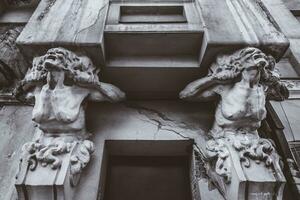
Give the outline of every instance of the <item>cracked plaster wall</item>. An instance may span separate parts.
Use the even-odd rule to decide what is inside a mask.
[[[96,199],[98,194],[100,172],[102,161],[105,140],[179,140],[194,139],[198,148],[205,147],[204,140],[209,129],[212,124],[214,115],[214,106],[210,104],[191,103],[175,101],[144,101],[142,102],[126,102],[118,104],[102,103],[90,103],[87,107],[87,129],[92,136],[96,149],[91,161],[82,175],[81,182],[82,187],[79,187],[76,195],[76,199]],[[33,138],[35,130],[34,124],[31,120],[31,107],[23,106],[3,106],[0,111],[0,133],[1,137],[0,144],[0,149],[2,153],[0,159],[1,164],[0,171],[0,199],[4,199],[14,192],[13,182],[18,166],[21,145]]]
[[[6,200],[10,199],[10,196],[15,194],[14,184],[16,172],[18,169],[19,159],[21,147],[24,143],[31,140],[34,134],[34,125],[31,121],[31,112],[32,108],[27,106],[4,106],[0,108],[0,153],[0,200]]]

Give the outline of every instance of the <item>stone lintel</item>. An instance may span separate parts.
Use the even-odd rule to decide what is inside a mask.
[[[205,26],[205,36],[203,40],[200,62],[202,67],[206,67],[213,62],[216,54],[234,50],[246,46],[252,46],[260,48],[265,52],[271,54],[278,60],[283,56],[289,45],[288,41],[269,12],[265,7],[261,0],[250,1],[240,0],[226,0],[222,1],[216,0],[197,0],[198,7]]]
[[[68,48],[74,51],[79,49],[85,53],[87,53],[92,60],[98,65],[103,64],[104,60],[103,37],[104,25],[108,8],[108,1],[99,1],[89,0],[84,2],[75,0],[70,1],[54,0],[48,1],[41,1],[39,5],[33,14],[26,27],[18,38],[17,42],[27,56],[31,58],[37,55],[41,55],[46,52],[49,48],[61,46]]]

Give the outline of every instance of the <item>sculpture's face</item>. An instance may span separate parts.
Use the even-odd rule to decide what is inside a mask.
[[[251,65],[244,69],[242,73],[242,78],[247,81],[252,82],[258,80],[259,80],[260,76],[260,72],[258,66],[254,65]]]
[[[258,82],[259,82],[261,75],[261,71],[264,67],[268,65],[268,61],[264,58],[259,56],[262,56],[258,54],[259,58],[255,58],[253,55],[254,58],[249,60],[248,61],[244,63],[245,67],[243,71],[242,72],[242,79],[246,81],[251,83]]]
[[[58,48],[54,49],[52,49],[47,52],[44,56],[44,65],[48,72],[47,73],[47,82],[52,90],[59,82],[61,83],[60,86],[62,86],[64,85],[64,81],[65,73],[63,70],[69,64],[67,60],[68,56],[67,57],[67,52],[62,49]]]
[[[45,66],[48,71],[52,71],[56,68],[58,68],[63,69],[67,64],[66,60],[67,58],[66,51],[63,51],[63,49],[57,48],[56,48],[48,51],[44,56],[44,62]]]
[[[51,89],[54,89],[58,83],[60,83],[60,87],[63,87],[64,85],[64,79],[65,75],[63,71],[59,71],[53,70],[55,71],[49,71],[47,75],[47,83]]]

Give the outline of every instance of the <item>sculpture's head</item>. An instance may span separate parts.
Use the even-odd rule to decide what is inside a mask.
[[[257,48],[251,47],[247,47],[242,49],[235,52],[229,56],[227,55],[221,55],[217,57],[216,62],[212,65],[211,70],[215,73],[219,73],[225,71],[229,73],[222,73],[234,82],[242,80],[248,81],[250,83],[259,83],[265,86],[267,85],[269,98],[280,100],[288,98],[288,90],[284,85],[280,83],[280,76],[275,67],[276,61],[271,55],[267,55]]]
[[[97,89],[100,83],[97,75],[99,71],[93,64],[89,58],[85,56],[79,56],[72,52],[61,47],[48,50],[46,54],[42,56],[34,58],[32,68],[28,70],[24,78],[20,83],[16,90],[16,97],[20,97],[29,90],[34,87],[43,85],[48,83],[50,88],[54,88],[59,81],[62,85],[69,86],[75,85],[88,88],[92,88]]]

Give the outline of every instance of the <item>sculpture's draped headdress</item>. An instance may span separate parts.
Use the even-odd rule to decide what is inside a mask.
[[[23,80],[19,84],[16,89],[15,94],[17,98],[22,99],[22,95],[27,91],[33,87],[40,85],[44,85],[47,81],[48,74],[52,71],[63,71],[65,75],[64,80],[64,85],[77,85],[83,87],[98,89],[100,90],[100,82],[98,76],[99,69],[96,68],[88,57],[84,56],[79,56],[72,52],[63,48],[59,47],[60,48],[53,48],[47,51],[45,55],[39,57],[35,57],[33,61],[32,67],[27,72]]]
[[[261,75],[260,79],[260,83],[268,88],[268,99],[282,100],[287,99],[289,94],[288,90],[280,81],[280,76],[278,72],[275,68],[275,64],[276,64],[275,60],[271,55],[267,55],[257,48],[253,47],[247,47],[234,52],[230,55],[226,54],[222,54],[217,57],[215,61],[210,68],[209,74],[216,73],[226,70],[231,72],[226,74],[237,81],[238,81],[243,70],[246,70],[247,66],[245,63],[253,63],[253,65],[257,66],[259,71]]]

